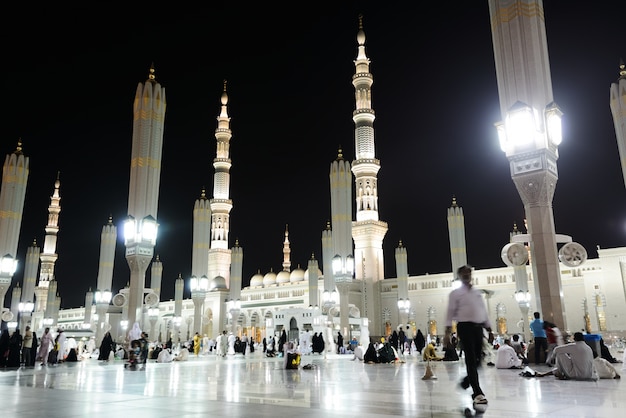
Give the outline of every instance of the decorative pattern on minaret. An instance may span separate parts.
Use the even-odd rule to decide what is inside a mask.
[[[61,209],[60,204],[60,173],[57,173],[57,178],[54,185],[54,190],[48,210],[48,223],[45,228],[46,234],[44,240],[43,250],[40,255],[41,264],[38,285],[35,291],[37,298],[37,305],[41,310],[45,310],[47,305],[51,300],[51,296],[48,296],[50,281],[55,280],[54,271],[55,263],[58,257],[56,253],[57,237],[59,230],[58,222]],[[55,296],[56,290],[53,293]]]
[[[617,141],[618,149],[624,182],[626,186],[626,67],[623,60],[620,59],[619,72],[619,77],[616,82],[612,83],[610,87],[610,106],[612,113]]]

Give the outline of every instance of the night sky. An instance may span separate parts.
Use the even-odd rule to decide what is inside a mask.
[[[254,273],[282,270],[284,230],[288,224],[292,267],[305,267],[312,254],[321,261],[321,234],[330,218],[329,169],[340,146],[347,159],[354,159],[354,89],[351,83],[357,49],[358,14],[363,12],[367,54],[371,61],[376,154],[382,164],[379,174],[379,214],[390,227],[384,241],[386,277],[396,277],[394,250],[401,239],[408,252],[409,275],[451,271],[446,211],[454,195],[465,214],[468,262],[478,268],[503,267],[500,254],[515,223],[523,227],[524,207],[509,174],[509,162],[499,147],[494,123],[501,121],[487,0],[468,2],[413,2],[413,6],[396,6],[394,2],[340,2],[252,6],[236,1],[215,5],[211,1],[196,9],[180,6],[137,6],[67,9],[57,4],[36,8],[23,3],[1,28],[3,46],[0,78],[3,115],[0,131],[2,157],[14,151],[20,137],[30,169],[18,251],[19,267],[12,283],[22,282],[26,249],[35,240],[42,247],[55,178],[60,171],[61,207],[55,273],[63,308],[83,306],[86,290],[96,288],[101,231],[111,215],[119,231],[112,290],[116,292],[130,280],[121,227],[127,213],[132,127],[132,105],[137,84],[146,80],[152,62],[167,98],[158,218],[160,225],[156,251],[163,263],[162,300],[173,299],[176,276],[190,277],[193,205],[204,186],[212,197],[216,121],[224,79],[228,80],[229,112],[231,119],[231,248],[237,239],[244,252],[244,286]],[[620,58],[626,57],[626,1],[616,0],[597,2],[547,0],[544,5],[554,98],[563,111],[564,140],[559,148],[559,177],[553,202],[556,232],[571,236],[596,258],[596,246],[607,248],[625,245],[626,195],[609,103],[609,87],[618,79]],[[10,306],[11,288],[4,304]]]

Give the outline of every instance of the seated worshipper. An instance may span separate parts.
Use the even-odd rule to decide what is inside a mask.
[[[189,356],[189,352],[187,348],[185,347],[181,347],[180,351],[177,356],[173,358],[173,361],[187,361]]]
[[[71,348],[65,360],[67,362],[76,362],[78,361],[78,357],[77,353],[76,348]]]
[[[520,337],[518,334],[514,334],[512,337],[511,345],[514,349],[518,357],[522,362],[524,364],[528,364],[528,360],[526,357],[525,352],[525,348],[524,344],[520,341]]]
[[[173,361],[173,357],[169,348],[165,348],[160,351],[156,360],[157,363],[169,363]]]
[[[496,352],[496,356],[495,367],[499,369],[513,369],[522,368],[522,360],[518,356],[511,344],[510,338],[506,338],[503,343]]]
[[[391,345],[388,341],[381,337],[381,342],[382,344],[378,350],[378,357],[380,363],[390,363],[396,361],[396,355]]]
[[[600,356],[604,359],[611,363],[620,363],[621,361],[613,357],[609,349],[604,342],[603,338],[600,338],[600,342],[599,340],[601,351]]]
[[[574,333],[574,342],[558,346],[553,349],[556,367],[553,372],[556,377],[563,380],[567,379],[576,380],[597,380],[597,374],[593,366],[593,351],[589,345],[587,345],[581,332]]]
[[[357,345],[353,351],[354,355],[354,358],[351,360],[355,360],[357,359],[361,361],[364,361],[364,357],[365,351],[363,347],[364,346],[361,346]]]
[[[597,373],[599,379],[620,379],[621,377],[611,362],[602,357],[597,355],[594,350],[594,356],[593,365]]]
[[[284,363],[285,369],[298,369],[300,365],[301,357],[300,353],[297,349],[295,343],[291,341],[287,341],[289,342],[284,343],[283,347],[284,353]]]
[[[426,361],[432,360],[433,361],[439,361],[443,360],[443,357],[438,356],[434,345],[432,342],[429,342],[423,351],[423,360]]]
[[[443,342],[444,356],[443,361],[458,361],[459,357],[456,348],[456,344],[453,343],[450,335],[446,334],[444,337]]]
[[[370,342],[368,347],[363,357],[363,361],[368,364],[380,363],[379,362],[378,355],[373,342]]]

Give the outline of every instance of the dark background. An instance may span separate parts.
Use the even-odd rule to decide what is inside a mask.
[[[409,275],[451,271],[446,211],[455,195],[465,214],[468,261],[477,268],[502,267],[500,253],[515,222],[522,229],[525,214],[493,126],[500,116],[487,0],[466,2],[320,2],[279,6],[255,5],[234,1],[222,6],[209,2],[196,9],[168,2],[167,7],[104,4],[73,8],[52,4],[39,8],[25,4],[2,16],[3,57],[0,74],[3,116],[0,131],[2,156],[14,152],[19,137],[31,163],[18,251],[19,267],[12,283],[22,282],[25,253],[35,238],[41,248],[55,179],[60,171],[61,207],[55,273],[63,308],[82,306],[87,289],[96,287],[101,231],[111,214],[119,231],[113,287],[116,292],[129,281],[130,273],[125,258],[121,225],[127,214],[132,126],[132,104],[137,84],[146,80],[151,63],[155,64],[157,80],[165,87],[167,102],[158,218],[160,233],[155,251],[163,263],[162,300],[173,299],[175,277],[191,275],[192,209],[204,186],[212,197],[216,118],[219,113],[223,80],[227,78],[231,121],[231,248],[237,238],[244,251],[244,286],[255,272],[281,271],[284,230],[289,224],[292,268],[305,267],[312,253],[321,262],[321,233],[330,219],[329,168],[341,145],[347,159],[354,159],[354,89],[351,83],[357,49],[358,14],[363,12],[367,54],[371,60],[376,153],[382,167],[379,173],[380,219],[390,224],[384,241],[386,277],[396,277],[394,251],[401,239],[408,252]],[[586,247],[590,257],[597,257],[596,245],[606,248],[625,245],[626,196],[609,102],[609,87],[618,78],[620,58],[626,54],[625,1],[588,2],[547,0],[544,5],[554,98],[564,112],[564,139],[559,149],[559,180],[553,202],[556,232],[569,235]]]

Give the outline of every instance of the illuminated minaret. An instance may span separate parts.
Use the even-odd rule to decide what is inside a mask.
[[[100,250],[100,256],[96,290],[103,291],[112,291],[112,283],[117,235],[117,227],[113,224],[112,217],[109,216],[107,224],[103,226],[101,233]]]
[[[626,186],[626,67],[623,61],[620,61],[619,72],[619,77],[617,81],[611,84],[610,89],[610,107],[612,112],[617,140],[619,155],[625,184]]]
[[[60,185],[60,176],[57,172],[57,178],[54,185],[54,190],[48,210],[48,223],[45,228],[46,236],[45,234],[43,249],[40,255],[40,259],[41,263],[38,284],[35,290],[37,301],[37,311],[45,311],[48,299],[48,290],[50,281],[55,279],[54,272],[55,264],[58,257],[56,253],[57,241],[57,237],[59,230],[59,215],[61,210],[60,203],[61,198],[59,193]]]
[[[21,299],[22,302],[35,302],[35,291],[37,275],[39,266],[40,249],[34,239],[32,245],[27,249],[26,260],[24,271]]]
[[[289,272],[291,271],[290,266],[291,268],[290,253],[291,253],[290,244],[288,236],[289,234],[288,229],[288,225],[286,225],[284,236],[283,250],[283,254],[284,260],[282,264],[283,268],[283,271]]]
[[[230,118],[227,112],[228,96],[226,90],[226,81],[224,81],[224,88],[221,98],[221,112],[217,119],[218,123],[215,135],[217,142],[216,156],[213,161],[215,171],[214,178],[213,197],[210,201],[211,217],[211,244],[209,252],[208,275],[209,281],[218,276],[224,277],[227,287],[230,288],[230,276],[231,252],[228,246],[229,226],[229,215],[233,205],[229,195],[231,160],[229,154],[230,141],[232,134],[230,127]]]
[[[453,278],[456,278],[456,273],[458,268],[467,264],[466,242],[465,235],[464,216],[462,208],[457,205],[456,197],[453,197],[452,206],[447,211],[447,217],[449,236]]]
[[[135,322],[143,325],[143,305],[145,289],[145,274],[154,254],[158,228],[157,217],[163,141],[163,132],[166,108],[166,99],[165,90],[156,80],[154,66],[151,66],[148,78],[144,83],[138,83],[133,108],[133,126],[128,207],[128,218],[124,226],[124,237],[126,249],[126,257],[130,270],[130,282],[128,300],[128,323],[131,328]]]
[[[4,308],[5,297],[17,267],[17,251],[24,205],[27,181],[29,172],[29,158],[22,153],[22,144],[20,140],[15,151],[7,155],[3,166],[2,183],[0,194],[0,296],[2,304],[2,319],[8,322],[12,319],[8,309]]]
[[[380,168],[380,163],[375,153],[374,130],[373,126],[375,115],[372,105],[371,87],[373,83],[373,78],[369,70],[370,61],[366,54],[365,47],[365,35],[362,22],[362,16],[359,16],[359,28],[357,36],[358,48],[358,55],[354,62],[356,69],[352,82],[355,88],[356,108],[352,115],[355,126],[355,148],[356,158],[352,163],[352,171],[355,177],[356,209],[356,220],[352,226],[352,236],[354,240],[355,251],[354,258],[356,279],[363,280],[363,307],[362,316],[369,318],[370,329],[375,333],[382,333],[383,329],[381,322],[380,307],[379,299],[376,295],[377,282],[384,279],[384,261],[382,243],[388,229],[387,223],[379,220],[377,174]]]

